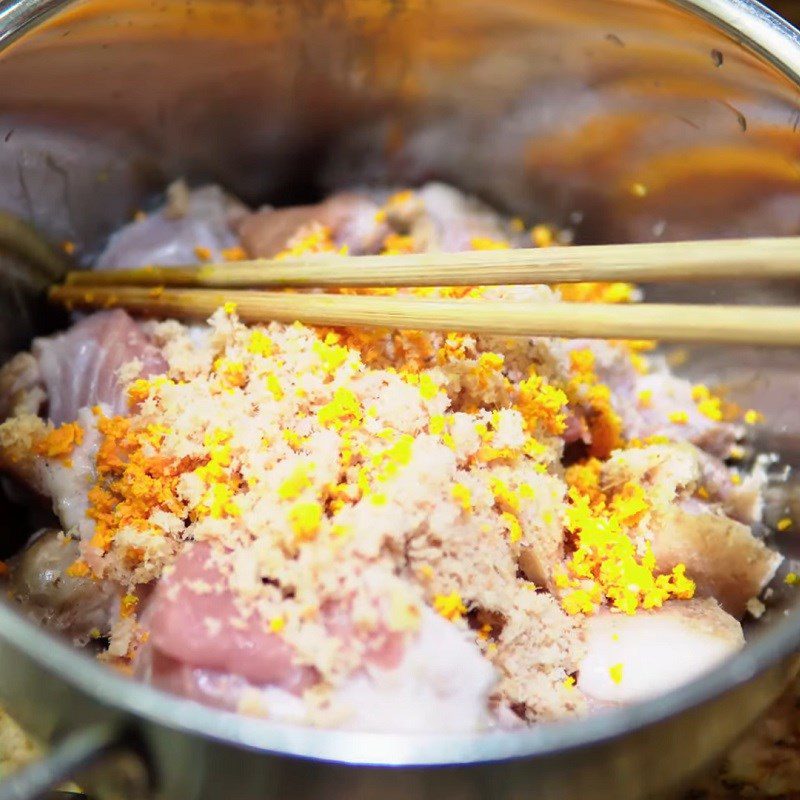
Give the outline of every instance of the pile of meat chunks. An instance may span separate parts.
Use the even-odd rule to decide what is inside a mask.
[[[577,687],[598,705],[635,701],[676,685],[712,666],[744,643],[738,620],[774,573],[781,559],[750,532],[761,516],[761,479],[756,474],[734,487],[723,462],[738,435],[733,425],[712,421],[697,413],[688,384],[661,370],[640,376],[601,342],[581,342],[595,349],[600,376],[611,386],[629,438],[669,432],[686,441],[685,446],[655,446],[624,452],[606,464],[606,481],[642,480],[672,504],[670,523],[661,527],[652,544],[661,564],[685,562],[702,599],[671,603],[658,614],[646,612],[631,617],[603,612],[587,620],[587,648]],[[198,263],[198,253],[218,261],[229,248],[241,247],[251,256],[274,257],[303,225],[314,222],[329,226],[336,243],[353,255],[378,252],[392,225],[402,225],[428,248],[449,251],[469,250],[473,238],[509,239],[508,223],[486,207],[447,186],[430,183],[415,193],[416,204],[401,211],[407,217],[393,220],[378,214],[390,192],[343,192],[316,205],[251,212],[214,186],[190,191],[181,183],[171,186],[165,207],[126,226],[113,236],[93,267],[100,270],[150,264],[173,265]],[[66,569],[78,556],[78,538],[63,538],[62,529],[81,537],[91,536],[85,488],[92,482],[97,435],[88,434],[74,452],[70,467],[35,459],[0,464],[15,493],[50,501],[58,523],[38,532],[16,561],[10,577],[13,592],[35,619],[80,643],[109,628],[117,614],[118,595],[113,586],[92,579],[67,576]],[[117,379],[121,366],[138,359],[143,377],[165,372],[167,362],[138,323],[121,310],[85,315],[63,333],[34,341],[31,351],[18,354],[0,370],[0,415],[4,418],[23,413],[40,414],[56,425],[73,420],[88,420],[93,406],[100,404],[108,414],[124,414],[128,405]],[[292,672],[291,659],[272,655],[268,672],[275,683],[294,690],[303,685],[302,675]],[[634,678],[618,685],[607,678],[609,660],[625,660]],[[665,430],[666,410],[685,409],[690,420],[678,430]],[[478,667],[466,671],[485,696],[490,690],[491,678]],[[699,481],[710,491],[708,503],[686,494],[683,488]],[[168,686],[190,696],[197,695],[173,669]],[[649,409],[638,408],[634,398],[647,389],[654,399]],[[191,654],[203,645],[186,641],[180,646]],[[437,627],[438,641],[425,646],[441,646],[448,636]],[[458,724],[477,725],[481,716],[474,716]],[[451,640],[455,658],[461,645]]]

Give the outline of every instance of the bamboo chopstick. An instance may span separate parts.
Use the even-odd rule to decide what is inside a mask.
[[[517,336],[554,336],[576,338],[655,339],[667,342],[699,342],[785,346],[800,346],[800,308],[783,307],[682,305],[621,305],[509,302],[481,300],[436,300],[416,297],[315,294],[234,290],[223,292],[207,289],[152,289],[128,286],[113,287],[64,285],[51,287],[50,298],[69,307],[90,308],[122,307],[137,313],[186,319],[204,319],[228,301],[236,304],[237,315],[246,323],[291,322],[297,320],[310,324],[339,326],[360,325],[394,329],[449,330]]]
[[[460,253],[428,253],[403,255],[351,256],[320,254],[284,260],[260,260],[178,267],[149,267],[126,270],[70,272],[67,283],[78,285],[146,285],[216,287],[333,287],[490,285],[598,281],[646,283],[651,282],[756,279],[800,279],[800,237],[754,239],[472,251]]]

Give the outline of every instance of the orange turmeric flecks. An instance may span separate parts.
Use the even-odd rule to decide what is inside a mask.
[[[120,616],[124,618],[132,616],[136,612],[139,602],[139,598],[135,595],[128,593],[121,598],[120,603]]]
[[[566,392],[571,404],[585,409],[586,423],[589,430],[589,455],[600,458],[607,458],[613,450],[622,445],[622,420],[612,405],[610,388],[600,381],[595,370],[595,357],[591,349],[572,351],[571,356],[572,377],[567,387]]]
[[[156,508],[182,515],[185,509],[177,494],[177,482],[181,465],[172,463],[160,457],[145,454],[149,445],[144,438],[145,432],[132,430],[130,420],[122,417],[105,417],[101,415],[98,419],[98,429],[101,439],[96,458],[97,480],[88,492],[89,506],[87,516],[95,522],[95,532],[90,544],[99,549],[107,551],[118,531],[125,527],[143,530],[149,529],[149,516]]]
[[[566,417],[565,410],[568,400],[567,396],[563,391],[548,383],[540,376],[534,373],[527,379],[520,382],[518,388],[518,396],[516,404],[524,419],[529,432],[534,433],[539,425],[546,432],[553,435],[562,434],[566,427]]]
[[[323,508],[318,502],[311,502],[307,503],[298,503],[289,510],[288,518],[291,526],[298,541],[308,541],[314,538],[318,533],[323,517]]]
[[[453,592],[446,595],[438,595],[434,597],[433,604],[434,610],[446,619],[453,621],[460,620],[467,612],[467,608],[458,592]]]
[[[82,443],[84,435],[82,427],[76,422],[68,422],[50,431],[35,444],[35,452],[47,458],[58,459],[67,466],[71,465],[70,457],[75,447]]]
[[[628,303],[636,298],[636,290],[633,284],[620,282],[608,283],[586,282],[588,283],[577,283],[555,284],[553,288],[558,290],[564,300],[568,302],[587,303]]]
[[[600,484],[601,462],[592,458],[585,464],[572,466],[565,472],[568,485],[567,529],[573,541],[574,550],[564,570],[555,575],[556,584],[562,591],[562,605],[569,614],[591,614],[604,602],[625,613],[632,614],[638,609],[659,607],[670,598],[688,599],[694,595],[695,584],[686,577],[684,565],[679,564],[669,574],[659,574],[649,544],[645,545],[644,553],[640,554],[631,531],[650,510],[643,486],[630,481],[613,490],[603,491]]]
[[[337,247],[334,241],[331,228],[317,223],[313,223],[301,229],[288,243],[285,249],[275,255],[275,259],[292,258],[312,253],[335,252]],[[346,250],[342,253],[346,255]]]

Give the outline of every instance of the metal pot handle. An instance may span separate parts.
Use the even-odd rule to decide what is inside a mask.
[[[86,796],[68,792],[54,792],[53,788],[88,770],[103,766],[103,772],[107,773],[109,767],[118,766],[110,781],[117,789],[121,784],[126,784],[123,796],[141,798],[151,797],[154,784],[152,765],[143,742],[137,732],[126,726],[111,724],[101,724],[70,734],[51,749],[45,757],[10,775],[0,785],[0,800],[66,800],[70,798],[81,798]],[[108,785],[110,779],[107,775],[101,782]]]

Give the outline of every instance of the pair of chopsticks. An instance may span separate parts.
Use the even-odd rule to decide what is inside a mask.
[[[238,317],[247,323],[292,322],[336,326],[370,326],[393,329],[445,330],[514,336],[553,336],[571,338],[655,339],[667,342],[699,342],[785,346],[800,345],[800,309],[790,307],[656,304],[533,303],[476,299],[443,300],[402,295],[374,296],[263,291],[268,288],[411,287],[587,282],[622,282],[641,283],[757,279],[800,280],[800,241],[800,237],[622,245],[611,245],[356,257],[322,254],[275,261],[267,259],[186,267],[149,267],[99,272],[81,271],[68,273],[65,284],[50,287],[50,299],[73,308],[124,308],[138,314],[203,320],[225,303],[235,303]]]

